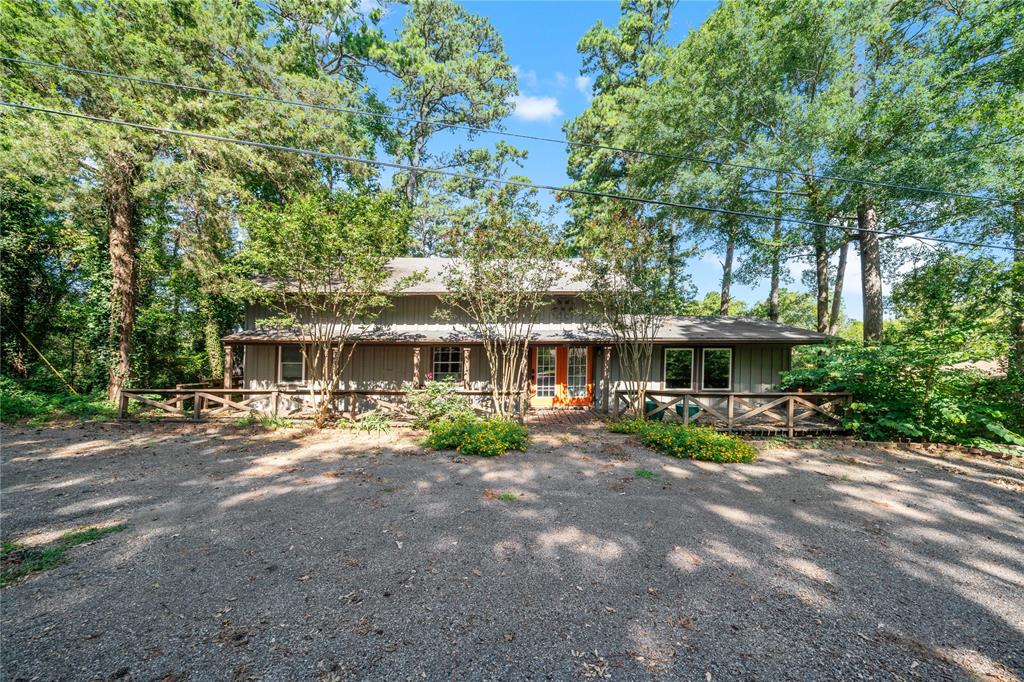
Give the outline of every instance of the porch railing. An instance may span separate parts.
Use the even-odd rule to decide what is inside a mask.
[[[252,415],[263,417],[294,418],[311,417],[322,399],[318,390],[311,393],[309,389],[242,389],[182,388],[169,389],[130,389],[122,391],[118,408],[118,418],[129,418],[133,402],[173,417],[192,419],[240,417]],[[333,392],[328,399],[332,402],[334,414],[356,421],[374,413],[386,415],[394,421],[404,421],[412,418],[405,401],[406,390],[341,390]],[[493,411],[492,392],[481,390],[456,390],[457,394],[466,396],[475,409],[485,413]]]
[[[752,393],[700,392],[665,389],[647,391],[644,412],[645,418],[708,426],[727,431],[754,431],[768,433],[786,433],[790,438],[798,432],[841,431],[843,411],[851,401],[850,393],[832,392],[807,393],[799,392],[774,392]],[[613,415],[618,418],[628,411],[635,411],[637,397],[635,393],[616,389],[613,393]]]

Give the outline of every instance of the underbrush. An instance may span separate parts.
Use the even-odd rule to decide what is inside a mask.
[[[284,428],[289,428],[293,426],[293,421],[283,418],[264,416],[260,416],[254,413],[250,413],[244,417],[235,420],[234,425],[242,427],[254,427],[258,426],[269,429]]]
[[[117,415],[113,405],[106,400],[106,396],[101,394],[79,395],[67,393],[48,393],[32,390],[7,377],[0,378],[0,419],[5,423],[11,423],[23,420],[29,420],[35,423],[63,419],[78,419],[82,420],[111,419]]]
[[[642,420],[624,420],[609,423],[609,431],[639,435],[644,444],[672,457],[724,463],[752,463],[756,458],[757,451],[752,445],[735,436],[719,433],[709,428]]]
[[[0,586],[6,586],[34,573],[52,569],[64,562],[66,551],[75,546],[101,539],[107,535],[127,529],[124,524],[106,527],[93,527],[78,531],[72,531],[61,536],[55,543],[40,548],[28,548],[16,543],[4,543],[0,552]]]
[[[436,449],[453,449],[463,454],[488,457],[502,455],[511,450],[525,451],[527,446],[528,432],[524,426],[512,420],[496,418],[482,419],[465,417],[458,419],[440,419],[430,424],[429,433],[424,442],[429,447]]]
[[[459,386],[452,380],[430,381],[420,389],[409,384],[405,384],[407,406],[413,416],[412,427],[419,429],[428,429],[433,423],[443,420],[459,421],[465,419],[471,419],[474,415],[473,409],[465,396],[458,393]]]

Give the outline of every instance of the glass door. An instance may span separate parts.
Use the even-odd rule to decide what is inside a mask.
[[[530,404],[536,406],[552,406],[556,393],[557,351],[555,346],[541,346],[535,348],[534,369],[534,394]]]

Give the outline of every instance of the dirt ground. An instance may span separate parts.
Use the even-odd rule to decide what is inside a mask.
[[[1024,677],[1024,476],[1021,469],[983,459],[939,458],[866,449],[789,449],[764,452],[756,464],[727,466],[672,460],[595,427],[558,427],[535,433],[530,451],[485,461],[426,451],[408,434],[373,437],[343,433],[261,432],[232,426],[116,423],[42,429],[2,428],[2,539],[46,544],[70,529],[125,522],[127,530],[69,550],[64,564],[2,591],[2,679],[238,680],[447,679],[952,679],[1014,680]]]

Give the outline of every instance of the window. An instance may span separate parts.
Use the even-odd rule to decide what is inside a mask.
[[[461,348],[452,346],[441,346],[433,348],[432,355],[432,362],[431,379],[439,381],[447,379],[453,379],[461,382],[462,374],[462,353]]]
[[[536,396],[543,398],[553,398],[555,395],[556,373],[556,347],[545,346],[536,348],[536,367],[535,378]]]
[[[569,398],[588,398],[588,349],[584,347],[570,347],[568,351],[567,366],[567,393]]]
[[[297,345],[286,345],[280,346],[279,359],[279,378],[280,382],[304,382],[305,378],[305,365],[302,354],[301,347]]]
[[[712,390],[729,390],[731,385],[732,350],[727,348],[705,348],[703,352],[703,377],[702,388]]]
[[[687,348],[669,348],[665,350],[664,363],[664,388],[669,389],[683,389],[688,390],[693,387],[693,370],[694,350]]]

